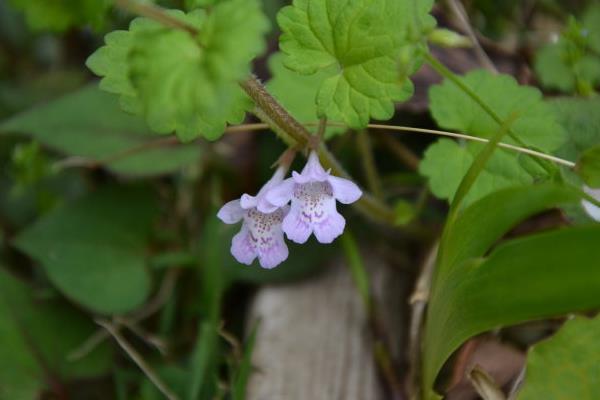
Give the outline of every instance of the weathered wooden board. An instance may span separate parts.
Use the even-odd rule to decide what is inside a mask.
[[[343,260],[339,260],[329,267],[327,271],[311,280],[290,285],[266,287],[259,291],[251,308],[251,319],[261,318],[253,358],[254,371],[249,382],[247,400],[293,400],[297,399],[324,400],[377,400],[386,398],[374,362],[371,335],[367,325],[366,315],[363,305]],[[399,352],[401,325],[405,308],[407,283],[402,279],[402,275],[381,262],[371,262],[369,268],[374,293],[382,307],[382,312],[395,338],[395,352]]]

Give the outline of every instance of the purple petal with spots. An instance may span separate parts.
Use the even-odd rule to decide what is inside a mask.
[[[251,239],[249,231],[244,224],[240,232],[233,237],[232,242],[231,249],[231,253],[237,261],[243,264],[250,265],[254,260],[257,256],[254,246]]]
[[[311,223],[302,216],[300,211],[296,209],[292,209],[288,215],[284,219],[282,224],[282,228],[286,235],[288,239],[300,244],[306,243],[312,232],[312,227]]]
[[[260,264],[262,268],[270,269],[275,267],[288,258],[289,253],[288,248],[283,239],[283,233],[279,227],[279,232],[272,236],[272,241],[259,245],[257,249]]]
[[[334,208],[327,215],[327,217],[320,221],[314,223],[313,229],[315,236],[320,243],[331,243],[339,236],[343,233],[345,226],[345,221],[344,217],[339,214]]]

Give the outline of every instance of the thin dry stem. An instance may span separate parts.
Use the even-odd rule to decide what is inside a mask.
[[[496,75],[498,73],[497,69],[482,47],[472,27],[466,11],[460,0],[447,0],[447,2],[452,11],[460,23],[464,31],[472,42],[475,53],[481,65]]]
[[[128,327],[135,325],[157,312],[168,300],[174,289],[176,281],[181,271],[177,269],[170,269],[167,273],[156,296],[151,300],[140,310],[126,317],[121,317],[118,321],[125,321],[124,325]],[[101,329],[94,333],[77,348],[70,352],[67,356],[68,361],[76,361],[82,358],[91,352],[105,340],[110,336],[106,330]],[[150,341],[151,346],[156,344]]]
[[[409,300],[412,308],[410,325],[409,330],[409,346],[408,344],[410,370],[408,376],[408,386],[410,399],[414,400],[418,399],[419,393],[419,374],[421,363],[421,343],[422,329],[426,308],[429,298],[432,279],[437,259],[439,244],[436,242],[429,251],[422,267],[413,292]]]
[[[180,20],[168,14],[162,8],[149,3],[143,3],[133,0],[116,0],[117,6],[125,10],[128,10],[135,14],[152,19],[166,26],[184,31],[189,33],[193,36],[197,36],[199,34],[199,30],[195,27]]]
[[[106,330],[115,340],[119,345],[144,373],[148,378],[168,400],[178,400],[178,398],[144,359],[120,333],[117,327],[108,321],[100,319],[97,319],[95,322]]]

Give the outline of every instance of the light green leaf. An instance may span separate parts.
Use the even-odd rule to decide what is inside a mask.
[[[269,91],[284,107],[293,116],[302,123],[311,122],[316,122],[319,118],[317,113],[316,98],[320,83],[326,78],[326,73],[319,71],[312,75],[302,75],[284,66],[283,62],[284,54],[280,53],[276,53],[270,57],[268,63],[272,78],[266,85]],[[342,127],[328,127],[326,131],[326,139],[347,130]],[[316,131],[318,127],[309,127],[309,130]],[[340,117],[331,119],[338,121],[343,119]]]
[[[551,43],[541,48],[536,55],[535,68],[542,84],[546,87],[568,92],[578,92],[584,95],[589,95],[593,93],[593,87],[600,84],[600,57],[597,52],[600,47],[600,6],[592,5],[583,15],[581,24],[573,18],[569,19],[567,26],[555,43]]]
[[[537,52],[535,62],[535,70],[543,86],[550,89],[556,89],[565,92],[572,93],[578,90],[583,91],[590,89],[580,86],[585,84],[593,86],[600,84],[600,58],[593,55],[583,55],[574,60],[569,60],[569,44],[564,39],[560,39],[556,44],[550,44],[543,47]]]
[[[519,85],[513,77],[506,75],[494,75],[487,71],[481,70],[475,70],[462,77],[463,83],[471,89],[492,109],[505,121],[512,117],[516,119],[511,125],[511,130],[517,138],[526,144],[547,151],[557,150],[565,140],[565,134],[562,128],[558,123],[550,106],[543,101],[541,92],[535,88]],[[446,129],[456,130],[473,135],[488,138],[494,135],[500,127],[478,104],[451,81],[445,80],[442,84],[433,86],[429,92],[430,105],[432,114],[439,126]],[[510,142],[510,138],[506,136],[504,140]]]
[[[110,314],[127,312],[139,306],[144,302],[150,291],[150,277],[146,269],[145,255],[147,238],[157,211],[151,192],[144,190],[105,188],[53,211],[19,234],[15,241],[17,247],[41,263],[50,281],[70,299],[96,312]]]
[[[327,116],[331,121],[340,118],[353,128],[365,127],[370,118],[390,119],[394,112],[394,102],[408,99],[412,94],[413,88],[408,76],[419,62],[413,57],[410,66],[401,66],[401,58],[407,54],[407,48],[415,48],[418,39],[432,29],[434,22],[428,14],[433,3],[429,0],[415,1],[403,0],[295,0],[291,6],[284,7],[276,18],[283,33],[280,39],[280,48],[287,56],[283,63],[289,68],[303,74],[322,73],[317,93],[317,112],[319,116]]]
[[[600,187],[600,144],[585,151],[577,163],[576,170],[585,183],[589,186],[595,188]]]
[[[596,145],[600,145],[600,113],[597,112],[600,108],[600,98],[591,99],[571,98],[560,98],[550,102],[551,107],[559,122],[563,127],[566,133],[567,140],[556,152],[559,156],[574,161],[587,149]]]
[[[232,387],[232,400],[246,400],[246,390],[249,378],[253,370],[252,359],[256,336],[259,324],[257,322],[251,330],[245,342],[243,356],[237,369],[233,372]]]
[[[565,323],[561,329],[551,338],[533,346],[529,351],[527,361],[526,373],[523,385],[516,399],[523,400],[536,400],[540,399],[551,400],[573,399],[582,400],[595,400],[600,392],[600,336],[600,317],[590,319],[583,317],[576,317]]]
[[[68,155],[81,157],[99,162],[115,173],[139,176],[146,176],[176,171],[186,165],[197,162],[200,156],[199,148],[195,145],[163,146],[153,146],[148,144],[156,139],[141,119],[127,114],[120,110],[115,97],[101,91],[93,84],[70,94],[15,116],[0,124],[0,134],[5,133],[26,134],[47,146]]]
[[[74,26],[78,26],[90,24],[95,28],[101,27],[105,15],[110,5],[110,1],[106,0],[79,0],[75,2],[68,0],[49,0],[45,1],[33,0],[10,0],[10,3],[16,8],[24,12],[28,23],[33,29],[38,30],[64,31]]]
[[[448,139],[441,139],[429,146],[419,167],[419,172],[428,178],[431,190],[436,197],[452,201],[460,183],[482,147],[479,143],[462,144]],[[465,206],[488,194],[501,189],[520,184],[532,183],[544,173],[534,165],[529,165],[525,169],[523,164],[528,162],[528,156],[511,152],[497,148],[464,200]]]
[[[0,346],[0,399],[28,400],[38,398],[42,389],[47,385],[47,375],[50,371],[55,377],[70,379],[75,378],[90,378],[107,372],[111,365],[112,359],[111,347],[103,343],[79,361],[68,361],[66,355],[93,333],[96,327],[89,319],[70,307],[55,301],[41,301],[37,297],[34,289],[9,274],[5,268],[0,267],[0,342],[4,345]]]
[[[209,139],[217,139],[223,132],[227,122],[238,123],[243,119],[248,100],[237,83],[250,72],[250,61],[264,50],[263,34],[268,30],[268,21],[261,11],[258,0],[228,0],[220,2],[212,8],[210,14],[198,9],[187,14],[177,10],[169,11],[169,15],[197,29],[199,33],[196,38],[188,32],[168,28],[154,21],[143,18],[133,20],[128,31],[116,31],[106,35],[106,44],[88,59],[87,64],[92,71],[103,77],[101,84],[102,89],[121,95],[121,106],[130,112],[142,114],[152,129],[159,133],[166,134],[175,131],[182,140],[191,140],[201,135]]]
[[[530,251],[536,254],[538,246],[523,246],[512,258],[504,257],[496,270],[486,269],[487,265],[495,265],[502,250],[516,248],[518,243],[539,240],[544,236],[535,236],[510,242],[500,247],[487,259],[482,258],[494,244],[520,221],[549,208],[579,202],[579,193],[568,187],[548,183],[540,185],[530,185],[506,189],[484,197],[462,211],[445,228],[441,243],[431,295],[425,335],[427,343],[424,366],[425,392],[430,389],[437,373],[446,359],[462,342],[472,335],[494,327],[514,323],[512,314],[530,313],[531,318],[541,318],[545,316],[543,307],[554,308],[558,314],[560,306],[578,308],[568,302],[568,298],[536,296],[539,291],[559,290],[564,278],[562,262],[573,266],[569,258],[573,252],[586,252],[585,246],[592,246],[593,240],[581,241],[581,249],[576,250],[577,240],[563,242],[555,240],[557,246],[567,245],[561,251],[558,247],[552,248],[552,255],[546,254],[551,260],[550,264],[544,256],[538,260],[526,254]],[[472,280],[488,279],[491,273],[503,275],[501,279],[497,277],[495,284],[498,288],[490,291],[488,287],[474,285],[464,288],[463,283]],[[522,302],[523,310],[515,311],[513,301],[501,301],[500,291],[507,297],[518,297]],[[467,309],[445,309],[451,302],[471,302]],[[514,284],[514,276],[527,281],[522,292]],[[549,302],[539,305],[533,302],[534,297]],[[580,263],[576,268],[586,269],[592,266]],[[561,235],[561,230],[548,235]],[[573,261],[574,263],[587,259],[585,257]],[[588,275],[577,273],[580,279]],[[472,267],[473,263],[482,263],[477,267]],[[583,288],[588,283],[580,282]],[[475,317],[472,313],[480,313]]]
[[[594,2],[590,2],[590,6],[585,12],[582,17],[582,25],[586,30],[587,44],[596,52],[600,52],[600,4]]]

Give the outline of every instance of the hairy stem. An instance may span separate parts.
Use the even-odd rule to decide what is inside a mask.
[[[312,136],[309,131],[285,110],[270,93],[266,90],[264,86],[255,76],[251,76],[250,78],[240,84],[257,106],[257,115],[262,121],[266,123],[291,146],[295,145],[304,146],[310,143]],[[386,224],[393,224],[394,216],[394,211],[385,204],[368,193],[364,193],[360,200],[356,204],[357,209],[365,215],[375,221]],[[322,142],[318,147],[318,153],[322,163],[327,167],[331,169],[334,174],[350,180],[351,178],[338,161]],[[289,139],[293,139],[294,143],[290,143]]]
[[[468,14],[460,0],[447,0],[447,2],[453,12],[460,23],[463,29],[471,41],[477,57],[481,65],[496,75],[498,71],[495,66],[482,47],[469,20]]]

